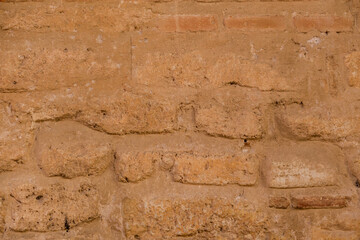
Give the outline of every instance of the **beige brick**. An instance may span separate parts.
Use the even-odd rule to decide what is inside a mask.
[[[266,214],[255,209],[251,205],[244,200],[220,198],[209,198],[192,200],[188,199],[169,199],[139,200],[127,198],[123,202],[123,206],[125,226],[125,233],[128,239],[142,238],[147,239],[166,239],[187,236],[193,236],[194,238],[217,239],[237,239],[247,235],[259,238],[265,238],[265,229],[268,223]]]
[[[0,51],[0,58],[4,60],[0,62],[0,92],[12,92],[16,91],[20,92],[69,88],[76,86],[91,86],[94,82],[98,82],[104,85],[108,84],[116,87],[128,81],[130,77],[131,62],[129,49],[130,45],[130,41],[128,36],[117,36],[114,39],[115,34],[93,33],[85,33],[81,34],[71,33],[62,34],[52,33],[48,34],[46,39],[40,34],[27,35],[22,33],[18,33],[0,38],[0,45],[4,46]]]
[[[13,170],[19,165],[23,164],[29,152],[32,138],[32,134],[31,125],[29,117],[23,114],[17,112],[12,109],[11,105],[0,100],[0,130],[1,128],[0,137],[0,172]]]
[[[150,20],[152,15],[151,10],[147,9],[143,4],[139,5],[131,1],[125,1],[121,4],[104,4],[101,2],[91,4],[78,4],[64,3],[60,5],[52,5],[47,3],[39,4],[19,5],[14,6],[10,4],[3,6],[4,10],[0,16],[0,29],[5,30],[31,31],[34,32],[67,32],[95,30],[106,32],[119,32],[139,30],[146,26]]]
[[[6,98],[13,103],[13,107],[19,111],[25,112],[30,115],[34,121],[38,122],[50,120],[72,119],[103,132],[120,135],[131,133],[150,133],[171,132],[176,126],[176,113],[177,103],[168,100],[170,99],[148,93],[134,93],[117,89],[110,85],[108,86],[101,83],[91,83],[89,86],[42,92],[37,92],[13,95],[8,95]]]
[[[228,184],[249,185],[254,185],[257,181],[259,170],[258,171],[259,161],[258,157],[253,154],[215,155],[191,153],[179,153],[175,158],[174,166],[172,171],[174,180],[178,182],[196,184],[205,184],[224,185]]]
[[[278,112],[277,116],[276,116],[279,127],[283,134],[291,138],[306,139],[340,140],[350,136],[353,137],[358,137],[360,133],[359,110],[358,112],[359,105],[357,102],[349,101],[351,102],[334,100],[326,103],[310,103],[304,106],[294,104],[290,105]]]
[[[155,163],[159,162],[162,156],[161,152],[127,152],[123,153],[118,151],[116,155],[115,167],[115,171],[118,177],[119,181],[126,182],[137,182],[145,179],[153,174],[155,170]]]
[[[353,53],[347,55],[345,59],[345,63],[348,68],[349,74],[349,85],[353,87],[360,87],[360,52],[358,51],[354,52],[351,52]]]
[[[173,131],[176,126],[176,111],[177,107],[176,102],[172,102],[165,98],[149,93],[140,94],[128,92],[111,91],[109,92],[105,92],[98,94],[92,96],[86,104],[79,115],[77,117],[78,120],[85,122],[89,125],[107,132],[114,134],[139,133],[152,133],[169,132]]]
[[[353,231],[332,230],[331,230],[316,228],[312,228],[311,235],[311,239],[324,240],[355,240],[359,239],[359,234]]]
[[[312,142],[306,143],[292,143],[290,142],[286,144],[277,144],[267,152],[266,156],[268,165],[263,168],[265,175],[267,175],[267,180],[269,187],[276,188],[296,188],[307,187],[330,186],[338,184],[341,182],[340,171],[338,165],[341,158],[341,153],[334,147],[321,143],[316,143]]]
[[[224,91],[220,91],[211,96],[209,93],[200,96],[195,109],[195,123],[198,130],[203,131],[210,135],[231,138],[242,138],[257,139],[262,137],[264,133],[264,129],[262,121],[262,114],[258,107],[260,103],[258,97],[244,92],[237,92],[237,89],[225,89]]]
[[[97,190],[91,185],[85,183],[72,189],[59,184],[55,184],[47,186],[42,186],[31,184],[27,184],[21,185],[12,189],[10,194],[11,198],[10,208],[11,216],[10,220],[7,224],[13,231],[50,231],[67,230],[81,223],[93,220],[99,216]]]
[[[62,122],[51,124],[45,124],[41,127],[37,137],[37,146],[36,150],[38,155],[39,165],[47,176],[62,176],[68,178],[72,178],[80,176],[100,175],[107,168],[114,157],[113,151],[109,143],[109,140],[102,134],[74,122],[68,121],[62,121]]]
[[[173,53],[163,53],[159,52],[146,54],[139,57],[134,67],[134,78],[140,83],[149,86],[172,86],[200,88],[206,88],[211,87],[215,88],[230,84],[245,87],[258,89],[262,91],[289,91],[294,89],[289,80],[283,77],[269,65],[250,60],[245,60],[239,55],[228,53],[217,57],[215,61],[205,54],[196,50],[195,51],[187,52],[183,54]]]

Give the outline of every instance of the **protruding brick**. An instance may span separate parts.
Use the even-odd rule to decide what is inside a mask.
[[[136,93],[123,91],[113,87],[112,85],[106,86],[95,83],[87,87],[76,87],[62,90],[42,92],[36,92],[15,97],[11,96],[15,108],[31,115],[33,120],[37,122],[64,118],[76,120],[101,131],[113,134],[142,133],[151,133],[170,132],[176,128],[176,102],[172,102],[167,98],[148,93]],[[104,90],[103,88],[113,88]]]
[[[114,92],[100,94],[89,99],[87,105],[84,109],[81,114],[78,115],[78,119],[86,122],[90,125],[97,126],[109,133],[121,134],[128,133],[155,133],[172,131],[176,125],[176,103],[170,102],[169,99],[162,98],[151,94],[136,94],[128,92],[123,92],[123,94],[113,91]]]
[[[174,180],[182,183],[201,184],[205,184],[224,185],[228,184],[249,185],[253,185],[257,182],[259,161],[258,157],[252,154],[216,155],[204,155],[193,153],[183,153],[175,155],[175,160],[173,170],[172,169]]]
[[[346,56],[345,61],[347,68],[348,66],[349,74],[349,85],[351,86],[360,88],[360,51],[356,51]]]
[[[293,208],[300,209],[310,209],[331,208],[342,208],[347,207],[350,199],[348,196],[330,196],[332,195],[326,196],[328,195],[320,196],[304,196],[298,195],[300,196],[292,196],[291,199],[291,204]]]
[[[253,99],[251,94],[236,92],[236,88],[234,92],[230,91],[218,92],[214,95],[206,94],[206,96],[201,96],[197,106],[195,108],[195,123],[198,130],[203,131],[210,135],[217,136],[221,136],[231,138],[245,138],[254,139],[261,138],[264,133],[261,111],[257,108],[259,103],[257,98]]]
[[[60,184],[55,184],[48,186],[40,186],[32,184],[19,186],[13,189],[10,194],[12,202],[10,203],[11,215],[10,221],[6,224],[14,231],[53,231],[69,229],[83,222],[87,222],[99,216],[98,205],[98,197],[96,187],[83,183],[78,187],[71,189]]]
[[[318,31],[324,32],[327,31],[335,31],[339,32],[348,31],[352,31],[353,27],[353,18],[349,16],[296,16],[293,20],[295,26],[297,30],[301,32]]]
[[[217,21],[215,16],[209,15],[176,15],[174,16],[164,16],[159,18],[158,23],[158,27],[161,31],[170,32],[193,32],[212,31],[217,29]]]
[[[231,29],[235,29],[245,31],[282,31],[286,29],[286,18],[282,16],[255,16],[251,17],[235,16],[230,16],[225,18],[224,23],[227,28]]]
[[[41,128],[41,130],[38,135],[37,150],[39,161],[39,165],[47,176],[62,176],[68,178],[72,178],[80,176],[99,175],[106,169],[114,157],[113,150],[107,141],[104,135],[72,121],[65,121],[53,124],[45,124]]]
[[[196,239],[238,239],[245,235],[260,239],[264,239],[268,222],[267,217],[264,212],[256,210],[251,203],[241,199],[212,198],[198,199],[168,199],[140,200],[127,198],[123,201],[123,205],[125,233],[128,239],[169,239],[188,236],[192,236]]]
[[[291,138],[306,139],[340,140],[350,136],[353,137],[359,137],[360,133],[360,124],[359,120],[360,114],[359,110],[360,105],[356,102],[349,102],[336,100],[335,102],[330,101],[326,103],[311,103],[306,106],[294,104],[287,106],[277,114],[276,119],[279,127],[283,134]]]
[[[264,172],[267,177],[269,187],[276,188],[296,188],[305,187],[328,186],[335,185],[340,182],[340,178],[338,166],[341,155],[335,147],[320,143],[293,143],[289,143],[275,146],[269,150],[266,157],[268,166],[264,166]]]
[[[161,159],[162,154],[158,152],[129,152],[125,153],[117,152],[116,156],[115,167],[115,171],[118,177],[119,181],[126,182],[137,182],[143,180],[148,177],[151,176],[155,169],[155,163]]]
[[[290,203],[289,199],[287,197],[281,196],[270,196],[269,199],[269,206],[270,208],[285,209],[289,207]]]

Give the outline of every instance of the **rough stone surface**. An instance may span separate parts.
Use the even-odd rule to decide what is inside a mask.
[[[341,180],[338,166],[341,159],[341,156],[339,150],[330,145],[328,145],[321,143],[289,143],[276,146],[272,153],[267,155],[267,160],[270,167],[265,169],[267,176],[269,187],[276,188],[288,188],[311,187],[330,186],[339,184]]]
[[[265,91],[277,90],[278,91],[286,91],[292,89],[289,82],[267,64],[242,59],[241,55],[229,54],[221,56],[214,61],[211,56],[208,56],[199,51],[193,51],[182,54],[176,53],[151,53],[147,54],[143,61],[139,63],[134,72],[136,78],[138,82],[149,86],[159,86],[163,84],[170,86],[183,86],[196,88],[210,86],[216,87],[233,84],[245,87],[256,88]]]
[[[258,168],[259,164],[259,158],[252,154],[226,155],[208,155],[193,153],[179,153],[175,158],[174,166],[172,171],[174,180],[178,182],[196,184],[207,184],[224,185],[228,184],[249,185],[254,185],[257,181],[259,170]]]
[[[98,197],[96,188],[89,184],[84,183],[75,189],[70,189],[65,187],[60,184],[55,184],[45,187],[28,184],[22,185],[12,190],[10,194],[11,200],[11,212],[10,221],[8,224],[10,229],[17,231],[44,231],[67,230],[83,222],[87,222],[99,217],[98,204]]]
[[[39,160],[39,166],[47,176],[62,176],[68,178],[73,178],[79,176],[99,175],[106,169],[115,156],[110,145],[106,143],[106,137],[102,134],[70,121],[63,121],[63,122],[42,126],[38,135],[37,153]]]
[[[293,196],[291,199],[291,204],[293,208],[300,209],[308,209],[327,208],[342,208],[347,206],[348,205],[349,197],[343,196]]]
[[[123,203],[124,207],[124,216],[126,236],[130,239],[144,238],[149,239],[171,239],[177,237],[209,238],[230,239],[236,239],[240,236],[247,236],[257,238],[261,238],[265,237],[264,229],[267,225],[268,221],[267,216],[259,211],[250,204],[241,200],[233,199],[232,200],[219,198],[191,200],[187,199],[156,199],[148,201],[126,198]]]
[[[132,2],[124,2],[120,4],[103,5],[94,3],[90,7],[82,4],[78,5],[70,4],[66,5],[73,8],[71,12],[63,6],[58,4],[53,5],[31,4],[27,8],[20,4],[14,7],[10,5],[3,5],[2,8],[7,14],[3,13],[0,24],[1,30],[18,30],[27,31],[46,32],[50,31],[71,32],[83,30],[100,29],[107,32],[120,32],[138,29],[150,20],[151,12],[143,6],[136,5]]]
[[[0,239],[58,239],[87,240],[112,239],[263,240],[360,239],[360,0],[21,0],[0,0]]]
[[[116,156],[115,167],[115,171],[118,176],[119,181],[126,182],[137,182],[146,178],[152,175],[155,170],[155,163],[161,160],[162,154],[158,152],[129,152],[125,153],[117,153]]]
[[[331,102],[327,104],[318,104],[314,103],[309,106],[300,106],[297,104],[293,104],[287,107],[278,114],[277,118],[279,126],[285,134],[302,139],[314,139],[337,140],[345,138],[348,136],[358,137],[360,133],[360,124],[358,120],[359,116],[359,104],[355,103],[350,105],[347,101],[339,101],[337,102]]]
[[[346,56],[345,63],[348,68],[349,72],[349,84],[354,87],[360,87],[360,52],[354,52]]]
[[[261,110],[259,110],[255,97],[254,102],[249,104],[243,99],[233,97],[234,92],[230,91],[226,91],[224,92],[216,93],[212,96],[200,97],[199,104],[195,109],[195,123],[198,130],[203,131],[211,135],[232,138],[248,138],[252,139],[261,138],[264,133],[261,116]],[[252,95],[245,92],[241,93],[242,97],[251,99]]]
[[[290,203],[289,199],[287,197],[281,196],[270,196],[269,201],[269,207],[272,208],[285,209],[289,207]]]
[[[11,105],[5,102],[0,102],[0,126],[1,130],[0,135],[0,172],[13,170],[17,166],[23,164],[25,160],[26,155],[30,145],[31,139],[31,127],[26,118],[27,117],[23,118],[22,114],[13,111]]]

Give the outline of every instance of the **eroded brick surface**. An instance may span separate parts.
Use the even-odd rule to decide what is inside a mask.
[[[22,239],[238,239],[245,240],[360,239],[360,97],[360,39],[359,30],[360,2],[353,0],[141,0],[133,1],[97,0],[0,0],[0,238],[5,240]]]
[[[228,184],[249,185],[254,185],[257,181],[259,170],[258,171],[259,162],[259,158],[252,154],[226,155],[203,155],[195,153],[179,153],[175,158],[174,166],[172,171],[175,182],[176,181],[184,183],[199,184],[207,184],[224,185]]]
[[[12,189],[10,194],[11,200],[11,220],[7,223],[10,229],[17,231],[52,231],[69,229],[83,222],[91,221],[99,216],[98,205],[98,199],[97,190],[94,186],[87,184],[82,184],[78,187],[74,189],[70,189],[60,184],[55,184],[45,187],[32,184],[25,184]]]
[[[308,187],[331,186],[339,184],[341,181],[340,171],[338,166],[341,159],[341,156],[339,150],[330,145],[319,143],[298,143],[278,144],[280,145],[274,147],[274,151],[266,156],[270,168],[264,167],[267,177],[269,186],[273,188],[291,188]]]
[[[62,176],[68,178],[73,178],[79,176],[99,175],[107,168],[114,158],[114,154],[111,146],[105,142],[106,138],[104,135],[71,121],[64,121],[64,122],[53,124],[49,124],[42,127],[37,137],[38,139],[37,149],[36,149],[39,161],[39,165],[47,176]]]
[[[327,208],[342,208],[348,206],[349,198],[350,197],[344,196],[334,196],[328,195],[330,196],[293,196],[291,199],[291,204],[293,208],[300,209],[308,209]]]
[[[150,176],[154,173],[155,169],[155,163],[159,162],[162,157],[162,154],[158,152],[128,152],[124,153],[117,153],[116,157],[115,166],[115,171],[118,176],[119,181],[126,182],[136,182],[144,179]]]
[[[19,165],[23,164],[28,151],[30,147],[32,132],[30,123],[28,122],[29,118],[20,113],[14,112],[12,109],[11,104],[4,102],[0,102],[0,126],[1,130],[0,139],[0,172],[13,170]]]
[[[235,239],[241,236],[252,236],[260,238],[265,236],[264,229],[267,225],[268,221],[266,214],[260,212],[249,203],[240,200],[215,198],[216,199],[201,199],[197,200],[179,199],[156,199],[149,201],[143,201],[139,199],[125,199],[123,203],[124,205],[124,215],[126,236],[130,239],[142,238],[153,239],[161,238],[164,239],[170,239],[175,237],[188,236],[199,238],[216,238]]]

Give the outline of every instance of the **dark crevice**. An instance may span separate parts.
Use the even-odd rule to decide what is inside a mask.
[[[70,229],[70,227],[67,217],[65,217],[65,221],[64,226],[66,230],[67,233]]]

